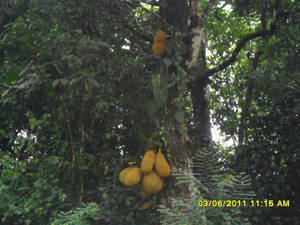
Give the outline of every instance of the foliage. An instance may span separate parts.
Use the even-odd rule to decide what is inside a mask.
[[[70,206],[70,202],[67,200],[68,196],[64,191],[62,186],[59,181],[58,177],[62,176],[62,166],[60,163],[58,158],[54,156],[48,157],[40,157],[36,159],[22,159],[21,152],[22,151],[21,146],[25,144],[29,140],[19,136],[17,140],[20,144],[15,146],[14,151],[19,157],[17,160],[13,157],[5,153],[1,152],[0,163],[1,167],[0,186],[0,198],[1,204],[0,209],[1,221],[5,224],[47,224],[48,218],[66,207]],[[57,163],[61,165],[56,168]]]
[[[115,179],[120,171],[121,170],[115,171],[114,176],[108,177],[105,178],[105,185],[98,188],[100,195],[100,202],[99,206],[100,210],[100,223],[109,225],[110,224],[158,224],[160,217],[156,212],[156,208],[158,203],[158,199],[156,195],[144,199],[140,194],[141,185],[134,187],[128,187],[121,185],[119,181]],[[150,207],[145,210],[142,209],[143,203],[151,202]]]
[[[99,191],[99,187],[115,185],[114,193],[121,193],[119,206],[124,205],[126,192],[119,192],[123,188],[117,179],[106,180],[122,165],[139,161],[144,150],[141,146],[146,146],[145,142],[152,132],[154,126],[144,110],[144,102],[149,96],[140,95],[132,101],[136,93],[151,93],[151,77],[143,71],[142,77],[138,68],[143,68],[144,59],[137,59],[134,51],[120,49],[119,45],[128,45],[123,38],[114,38],[109,29],[103,26],[103,40],[89,37],[80,27],[73,29],[63,14],[64,5],[59,5],[53,10],[50,6],[54,2],[50,1],[28,12],[26,17],[19,17],[12,23],[7,24],[1,40],[1,52],[4,53],[1,70],[1,122],[1,155],[11,163],[1,162],[1,204],[0,217],[4,224],[50,224],[51,218],[61,210],[68,211],[82,202],[100,200],[97,193],[104,196],[107,189]],[[129,203],[136,204],[134,196],[128,201],[126,207],[119,207],[118,212],[123,216],[117,217],[118,221],[138,221],[140,225],[145,217],[141,215],[138,220],[134,212],[138,207],[127,207]],[[105,198],[102,208],[104,213],[100,220],[111,221],[110,215],[115,212],[111,207],[115,194],[110,198]],[[50,14],[58,16],[48,20]],[[44,14],[46,8],[48,15]],[[128,65],[125,70],[124,64]]]
[[[207,149],[203,149],[196,157],[194,167],[197,168],[199,172],[194,174],[175,174],[180,178],[181,182],[189,183],[189,187],[194,189],[198,193],[192,198],[183,200],[181,199],[173,199],[174,208],[168,209],[162,207],[160,210],[164,216],[163,224],[176,224],[180,225],[203,224],[207,224],[211,225],[216,224],[243,224],[247,225],[251,224],[248,219],[244,217],[243,211],[243,207],[222,207],[223,202],[227,200],[249,200],[255,198],[255,194],[252,190],[250,177],[244,173],[234,175],[227,171],[220,174],[220,169],[218,164],[216,155]],[[214,202],[215,207],[205,207],[205,201]]]
[[[99,218],[99,208],[97,204],[92,202],[88,204],[83,204],[82,207],[79,207],[75,209],[65,213],[64,212],[60,213],[57,217],[51,224],[52,225],[75,225],[79,224],[84,225],[89,225],[95,223]]]
[[[195,113],[198,106],[191,103],[192,95],[189,89],[182,88],[190,85],[187,72],[182,69],[180,52],[184,52],[186,47],[185,37],[172,26],[166,40],[164,64],[170,66],[175,64],[179,72],[167,78],[161,74],[160,57],[151,53],[152,38],[159,26],[158,7],[134,1],[101,0],[97,1],[78,0],[50,1],[2,1],[0,7],[0,188],[0,222],[7,225],[40,224],[158,224],[162,221],[169,224],[199,224],[204,214],[208,224],[248,224],[248,219],[253,224],[294,224],[298,222],[296,205],[299,205],[299,131],[300,88],[299,59],[299,8],[296,1],[289,0],[275,1],[218,1],[210,11],[205,26],[206,44],[209,51],[197,74],[203,72],[203,63],[207,69],[218,65],[229,58],[233,50],[245,35],[274,27],[273,35],[253,39],[247,42],[229,67],[212,75],[210,79],[210,106],[214,123],[218,124],[228,140],[232,139],[234,144],[228,148],[217,145],[208,149],[200,149],[192,142],[190,148],[199,150],[199,155],[193,159],[195,175],[177,175],[199,192],[191,201],[174,200],[174,209],[161,209],[162,215],[157,210],[160,200],[160,193],[144,199],[140,196],[140,186],[132,188],[124,187],[118,180],[118,174],[125,167],[138,165],[147,147],[147,141],[155,132],[162,132],[161,120],[172,89],[178,84],[182,90],[187,90],[177,101],[178,108],[183,106],[184,99],[189,103],[184,112],[177,111],[173,116],[182,124],[187,122],[190,129],[197,124]],[[289,199],[292,205],[288,209],[274,208],[256,208],[252,210],[233,208],[208,208],[202,211],[197,207],[197,199],[240,199],[241,192],[252,198],[280,200]],[[201,140],[198,133],[189,132],[190,137],[183,135],[189,140]],[[148,147],[158,144],[154,140]],[[201,1],[204,8],[208,1]],[[168,37],[174,33],[174,41]],[[255,191],[256,198],[252,194],[249,189]]]
[[[252,41],[244,48],[235,64],[213,77],[211,98],[214,121],[219,124],[227,139],[231,139],[236,146],[228,148],[231,153],[229,167],[234,170],[247,172],[252,177],[252,184],[258,199],[269,199],[278,200],[289,199],[292,205],[288,209],[278,208],[256,208],[246,212],[253,224],[293,224],[298,222],[296,216],[299,196],[299,184],[295,181],[299,180],[299,156],[299,139],[296,134],[299,129],[299,112],[298,108],[299,94],[299,70],[295,66],[299,57],[299,26],[294,23],[300,17],[292,1],[285,1],[284,6],[290,4],[288,8],[296,13],[289,14],[287,19],[278,23],[278,32],[275,37],[268,40],[264,39]],[[248,7],[249,11],[238,8],[231,15],[256,16],[255,9],[260,2],[254,1],[248,4],[256,7]],[[257,27],[261,26],[259,19]]]

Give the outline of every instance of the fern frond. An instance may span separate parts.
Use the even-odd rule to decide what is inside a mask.
[[[196,154],[193,163],[193,174],[179,173],[174,174],[178,180],[177,185],[184,183],[189,185],[191,189],[196,189],[197,191],[196,195],[190,199],[181,200],[179,199],[173,199],[173,203],[174,207],[171,209],[161,207],[159,211],[164,215],[162,224],[183,225],[198,225],[202,224],[211,225],[222,225],[226,224],[231,225],[250,225],[248,219],[244,217],[240,208],[236,207],[229,208],[217,207],[199,208],[197,204],[198,200],[247,200],[255,198],[255,194],[251,187],[251,179],[246,173],[232,174],[228,173],[221,167],[216,153],[211,149],[203,149]]]

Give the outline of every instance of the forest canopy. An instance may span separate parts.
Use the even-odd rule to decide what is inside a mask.
[[[300,185],[300,28],[300,4],[294,0],[126,0],[62,0],[2,0],[0,7],[0,223],[6,225],[80,225],[105,224],[156,225],[161,224],[196,225],[225,224],[282,225],[299,223]],[[212,127],[217,127],[224,142],[212,139]],[[132,169],[120,175],[128,167]]]

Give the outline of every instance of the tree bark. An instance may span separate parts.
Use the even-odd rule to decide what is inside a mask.
[[[246,119],[249,114],[250,102],[251,104],[252,97],[252,93],[254,85],[253,80],[250,78],[248,78],[247,83],[247,88],[244,106],[242,108],[242,112],[240,120],[239,128],[238,133],[238,147],[240,147],[243,145],[245,132],[246,126],[245,128],[246,123]],[[255,55],[252,66],[252,72],[255,72],[257,68],[258,64],[258,60],[262,53],[262,52],[260,49]]]
[[[207,148],[210,146],[212,139],[210,119],[209,102],[209,86],[207,82],[208,81],[198,81],[191,89],[192,105],[193,103],[192,133],[195,138],[193,141],[196,144],[201,148],[205,147]]]
[[[160,6],[161,14],[163,21],[175,21],[176,24],[171,24],[174,26],[185,35],[184,42],[186,46],[186,51],[181,55],[183,60],[171,68],[169,65],[164,65],[165,69],[161,75],[170,77],[175,76],[183,80],[177,81],[175,85],[169,89],[168,97],[167,110],[165,121],[165,132],[171,154],[170,162],[172,170],[172,173],[189,174],[192,176],[191,157],[192,155],[188,146],[187,123],[185,104],[185,97],[188,92],[184,80],[180,74],[179,70],[183,70],[188,77],[190,69],[194,67],[197,62],[200,48],[204,38],[204,22],[210,8],[214,1],[211,0],[205,9],[202,15],[200,15],[200,8],[199,1],[193,0],[188,1],[178,0],[164,0]],[[201,134],[210,140],[211,136],[210,130],[208,102],[208,89],[206,80],[193,87],[194,119],[198,132],[201,126],[206,128],[201,130]],[[178,181],[177,176],[171,176],[168,180],[166,187],[162,190],[162,206],[169,208],[173,208],[172,199],[180,199],[184,201],[190,199],[194,196],[196,190],[191,187],[194,186],[183,183],[176,185]],[[174,20],[168,16],[182,15],[182,21]],[[169,9],[175,10],[174,12],[166,11],[166,3],[172,4]],[[177,7],[181,5],[187,6],[189,1],[189,8],[185,7]],[[205,218],[203,218],[203,224],[205,224]],[[177,118],[185,118],[182,120]]]

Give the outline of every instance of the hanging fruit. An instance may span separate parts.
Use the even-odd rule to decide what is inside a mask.
[[[160,55],[161,54],[165,51],[165,47],[166,33],[164,31],[160,30],[159,30],[155,36],[154,36],[152,48],[153,53]]]
[[[134,167],[129,167],[131,168],[127,168],[123,170],[122,170],[119,176],[120,181],[127,186],[134,186],[138,184],[141,181],[143,173],[142,172],[140,168]]]
[[[119,175],[119,179],[122,184],[126,184],[124,182],[124,179],[126,175],[129,171],[130,170],[134,167],[130,167],[123,169],[120,173]]]
[[[152,171],[154,164],[155,164],[156,152],[155,150],[149,150],[144,154],[141,164],[141,169],[144,173],[148,173]]]
[[[144,192],[151,193],[156,193],[162,189],[163,185],[163,180],[158,174],[156,171],[152,171],[149,173],[144,175],[142,182],[142,188],[146,191]]]
[[[159,153],[156,154],[155,167],[155,169],[160,176],[163,177],[168,177],[170,174],[171,170],[170,166],[166,160],[166,159],[163,153],[162,154],[160,150]]]
[[[160,148],[157,154],[153,146],[153,149],[147,150],[142,159],[141,164],[141,168],[135,167],[129,167],[122,170],[119,175],[119,179],[121,183],[127,186],[134,186],[138,184],[142,179],[141,196],[146,199],[150,194],[159,192],[163,187],[164,181],[163,183],[163,178],[167,177],[171,174],[171,169],[165,157]],[[159,34],[156,40],[163,41],[165,37],[161,34]],[[151,139],[151,146],[153,145],[154,141]]]
[[[160,30],[159,30],[154,37],[154,42],[163,42],[164,43],[166,39],[166,33],[164,31]]]

